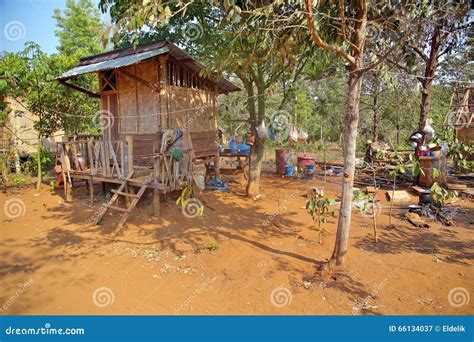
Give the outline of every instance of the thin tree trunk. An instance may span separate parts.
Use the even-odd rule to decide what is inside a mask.
[[[21,165],[19,152],[17,146],[18,148],[18,140],[16,140],[13,149],[14,153],[15,165],[15,173],[18,175],[22,174],[21,173]]]
[[[256,102],[258,106],[256,107],[253,87],[253,83],[250,81],[250,87],[247,88],[248,96],[248,108],[251,120],[251,129],[256,138],[254,145],[250,148],[250,155],[249,176],[246,191],[246,196],[255,199],[260,195],[259,188],[260,178],[264,152],[264,139],[259,137],[256,131],[257,126],[265,116],[265,89],[263,85],[263,70],[259,68],[258,73],[259,81],[257,85],[257,91]]]
[[[422,92],[421,103],[420,107],[419,130],[421,131],[424,129],[429,113],[431,105],[432,93],[432,86],[433,80],[437,66],[438,62],[438,54],[441,44],[441,34],[439,26],[436,26],[431,39],[430,54],[426,62],[424,76],[422,80],[421,78]]]
[[[374,241],[376,244],[378,240],[377,231],[377,221],[376,216],[378,215],[377,211],[376,202],[376,196],[378,191],[376,179],[376,170],[374,164],[372,163],[373,180],[375,191],[372,198],[372,211],[373,227],[374,237]]]
[[[42,176],[41,157],[42,143],[41,134],[38,134],[37,151],[37,180],[36,189],[39,191],[41,187],[42,181]]]
[[[395,174],[393,182],[392,195],[390,206],[389,215],[389,225],[391,225],[392,218],[392,214],[394,199],[395,195],[396,181],[397,175]]]
[[[358,57],[356,62],[351,68],[351,72],[348,81],[347,110],[346,119],[346,126],[344,132],[344,171],[342,183],[342,194],[335,246],[329,264],[330,268],[334,265],[338,266],[343,264],[346,256],[350,229],[354,178],[355,168],[356,140],[358,131],[357,129],[359,118],[359,107],[363,75],[358,72],[353,72],[362,66],[362,58]]]
[[[376,142],[378,141],[379,132],[378,119],[379,121],[378,110],[378,84],[373,99],[373,141]]]

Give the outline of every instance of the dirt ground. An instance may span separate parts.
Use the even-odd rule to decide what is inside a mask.
[[[1,206],[17,204],[16,211],[11,208],[7,218],[5,209],[0,212],[0,311],[4,314],[250,314],[356,315],[379,314],[457,315],[474,313],[474,300],[468,300],[473,288],[473,203],[462,199],[457,202],[463,209],[456,214],[454,227],[445,227],[434,221],[429,228],[415,228],[403,219],[401,210],[394,210],[393,227],[388,226],[388,205],[383,192],[379,193],[383,209],[378,218],[379,242],[374,244],[371,220],[354,210],[346,269],[328,276],[317,275],[316,267],[330,256],[334,242],[337,217],[330,219],[320,245],[316,232],[310,229],[313,223],[304,208],[307,189],[313,186],[324,187],[327,195],[335,198],[339,190],[338,177],[329,177],[327,183],[317,180],[293,180],[266,176],[261,180],[263,199],[255,202],[242,196],[244,186],[231,182],[228,191],[210,191],[204,194],[205,207],[203,218],[186,218],[175,203],[176,196],[166,199],[160,218],[151,217],[147,200],[131,215],[124,230],[117,233],[114,228],[119,218],[117,214],[107,214],[102,226],[89,225],[104,203],[98,197],[93,208],[89,207],[87,192],[77,192],[74,203],[65,203],[61,193],[44,188],[39,195],[31,188],[11,189],[0,197]]]

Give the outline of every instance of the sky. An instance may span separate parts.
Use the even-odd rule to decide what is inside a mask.
[[[56,26],[56,21],[52,18],[54,9],[59,7],[62,11],[65,7],[66,0],[0,0],[0,51],[16,52],[22,50],[26,41],[33,41],[39,44],[44,52],[50,54],[56,52],[56,47],[58,44],[58,40],[54,33]],[[93,3],[97,5],[100,0],[92,0]]]

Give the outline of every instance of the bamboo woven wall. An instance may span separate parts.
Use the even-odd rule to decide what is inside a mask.
[[[158,93],[154,91],[148,86],[139,82],[124,74],[117,70],[117,82],[119,98],[119,130],[120,134],[150,134],[158,132],[160,128],[159,98]],[[151,59],[137,64],[122,68],[126,72],[137,76],[146,81],[152,85],[156,85],[158,77],[158,71],[156,59]]]
[[[190,132],[217,131],[217,97],[216,93],[199,89],[169,86],[169,106],[170,110],[169,117],[169,126],[174,129],[190,130]]]

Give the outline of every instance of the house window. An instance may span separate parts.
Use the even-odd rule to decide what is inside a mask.
[[[117,86],[116,73],[112,70],[108,70],[101,73],[101,90],[104,91],[113,91],[117,90]]]
[[[205,90],[210,90],[205,79],[200,77],[193,72],[188,69],[184,66],[174,61],[170,60],[167,63],[167,84],[173,86],[187,88],[191,88]]]

